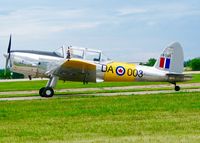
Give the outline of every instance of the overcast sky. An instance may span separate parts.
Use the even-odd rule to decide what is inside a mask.
[[[186,59],[200,56],[200,0],[164,0],[160,1],[156,0],[72,0],[19,0],[0,0],[0,68],[3,68],[5,60],[2,54],[6,52],[10,33],[13,35],[12,44],[12,49],[19,49],[52,51],[58,48],[64,44],[68,45],[99,49],[103,50],[106,55],[112,59],[119,61],[133,61],[131,62],[146,61],[152,57],[157,58],[166,45],[174,41],[179,41],[184,49]]]

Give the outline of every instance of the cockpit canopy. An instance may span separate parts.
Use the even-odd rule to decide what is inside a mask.
[[[89,49],[85,48],[75,47],[69,47],[69,50],[68,47],[62,47],[60,48],[55,50],[54,53],[55,54],[60,57],[65,58],[67,58],[68,50],[70,53],[70,58],[74,58],[83,59],[90,61],[101,62],[111,60],[108,58],[103,54],[102,55],[102,51],[98,50]]]

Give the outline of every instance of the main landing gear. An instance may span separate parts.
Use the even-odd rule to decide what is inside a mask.
[[[46,98],[51,97],[54,95],[54,90],[53,89],[55,86],[57,82],[58,78],[59,77],[53,76],[51,77],[50,77],[49,81],[47,83],[46,87],[42,87],[39,91],[40,96],[43,97],[48,97]]]
[[[52,87],[42,87],[39,91],[40,96],[43,97],[52,97],[54,95],[54,91]]]

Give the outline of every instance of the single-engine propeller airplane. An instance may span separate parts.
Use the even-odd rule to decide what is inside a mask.
[[[35,77],[45,77],[50,78],[45,87],[42,87],[39,91],[40,96],[45,97],[51,97],[55,94],[53,88],[55,87],[58,80],[71,81],[82,81],[84,84],[90,82],[110,82],[131,81],[129,82],[138,81],[162,81],[169,82],[175,85],[175,90],[179,92],[180,87],[176,85],[177,82],[189,80],[188,76],[183,74],[183,60],[184,60],[182,47],[177,41],[167,46],[164,50],[160,55],[153,67],[150,67],[127,63],[115,62],[105,57],[103,53],[99,50],[87,49],[88,48],[71,47],[63,46],[53,52],[36,51],[26,50],[11,50],[11,35],[10,38],[7,53],[3,55],[6,57],[6,69],[10,68],[11,71],[24,74],[30,78]]]

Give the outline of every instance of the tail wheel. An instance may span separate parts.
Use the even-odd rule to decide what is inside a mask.
[[[175,86],[175,91],[180,91],[180,86]]]
[[[52,97],[54,94],[54,90],[50,87],[45,87],[47,88],[44,87],[40,89],[39,93],[41,97]]]

